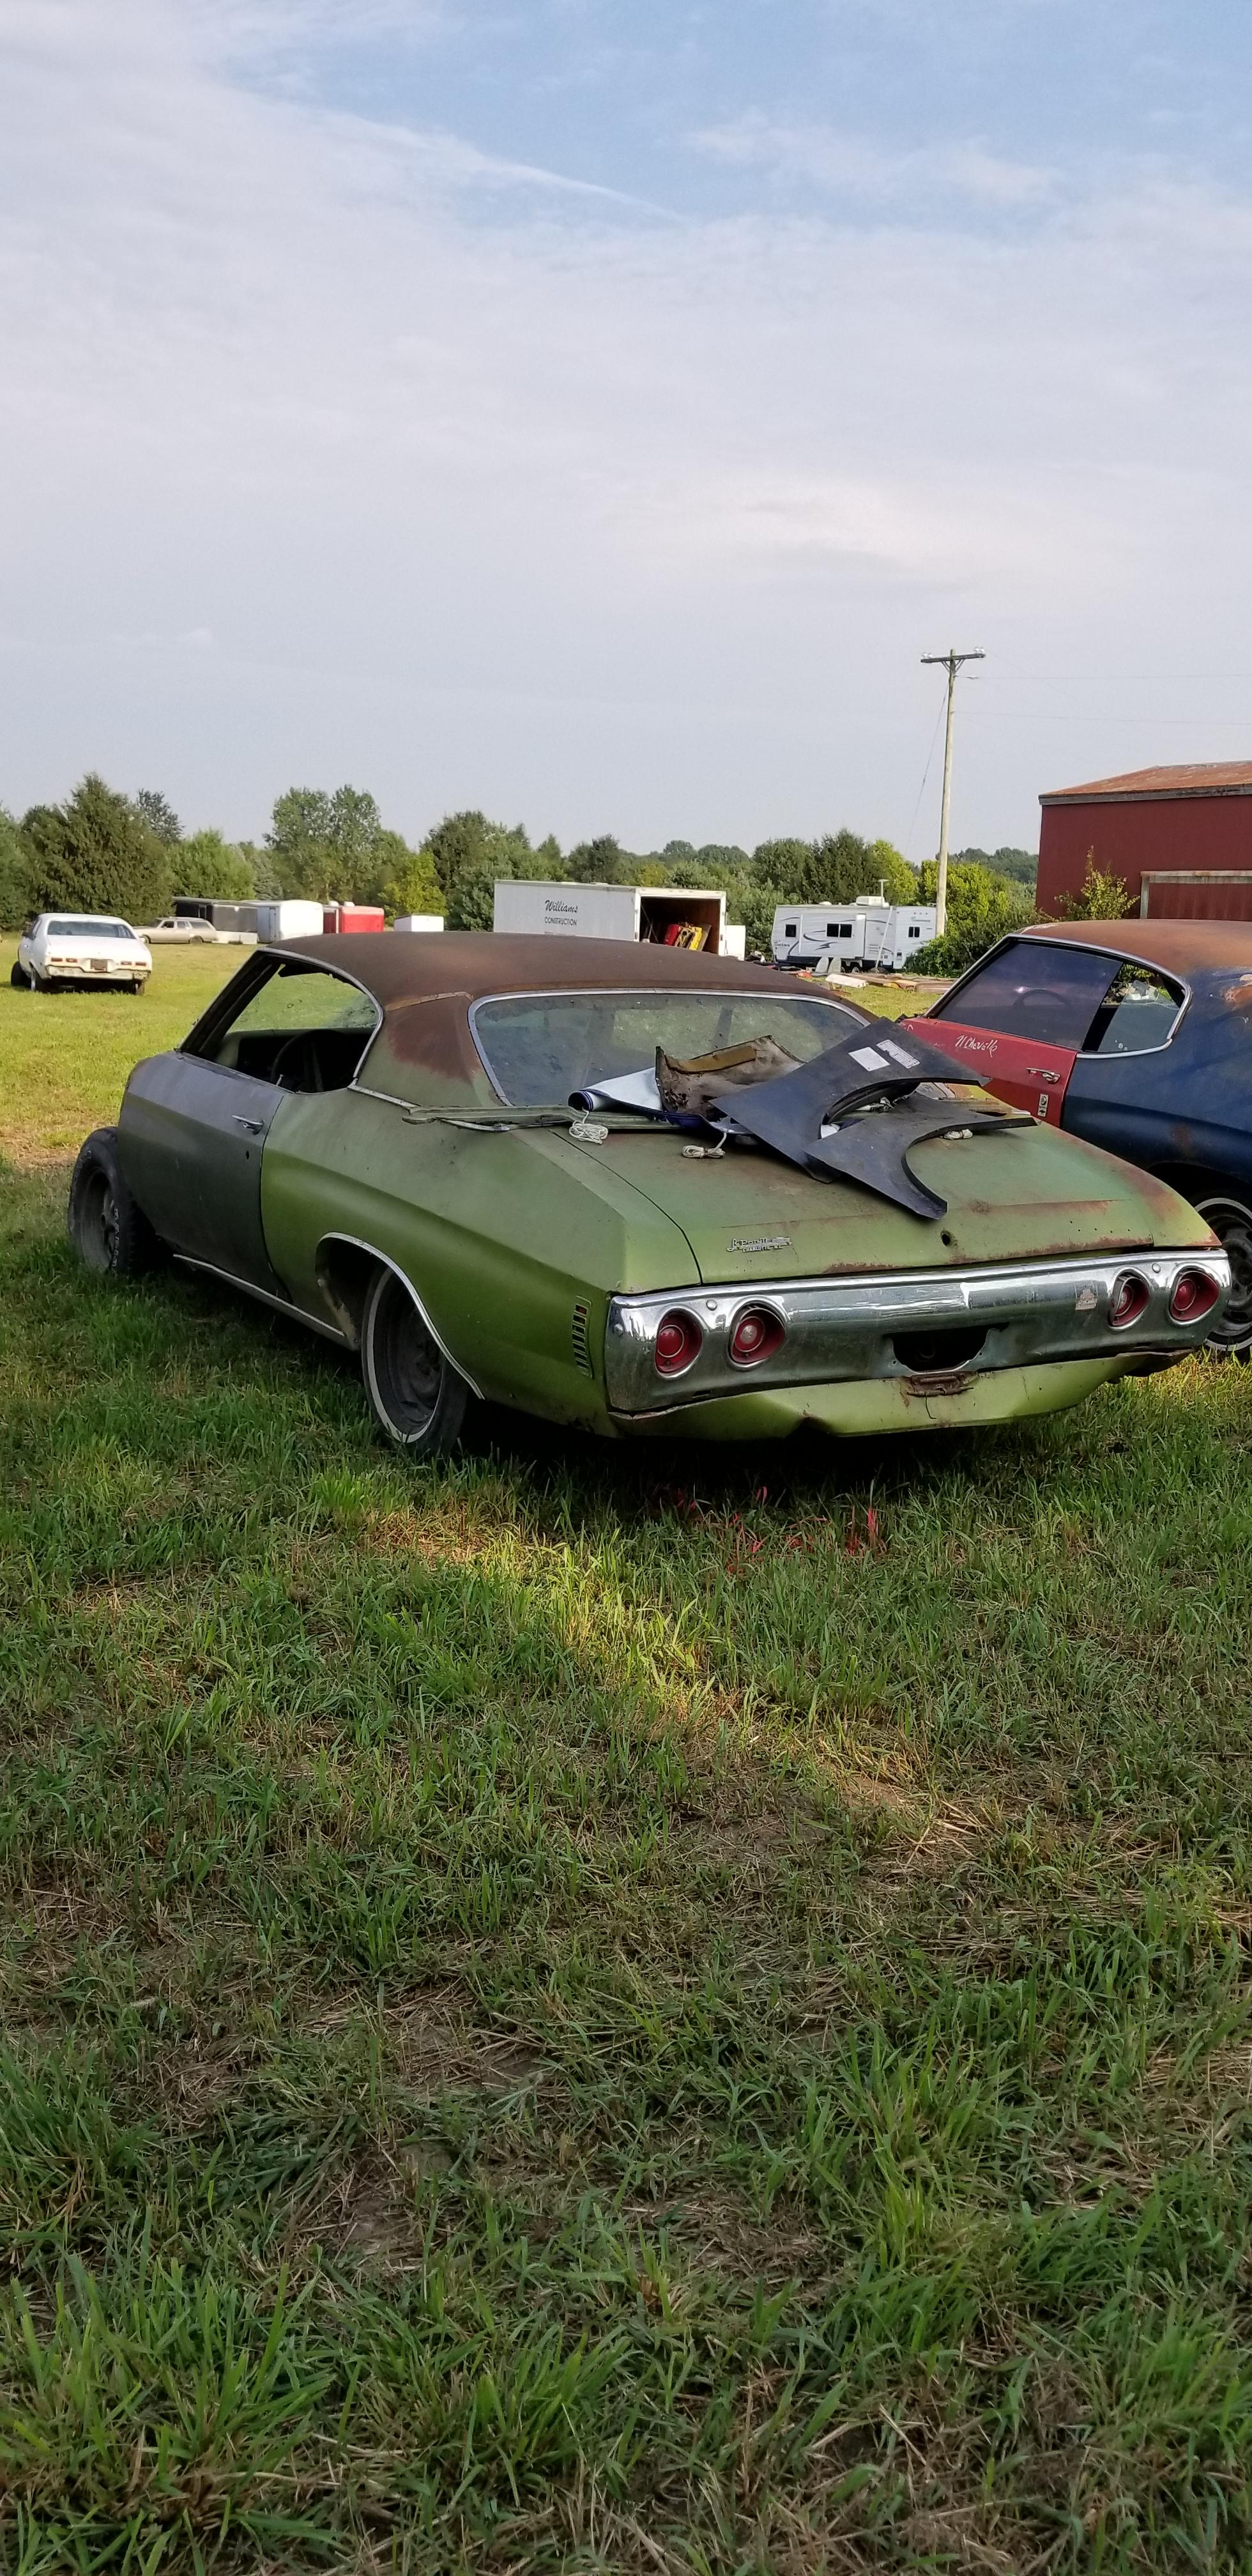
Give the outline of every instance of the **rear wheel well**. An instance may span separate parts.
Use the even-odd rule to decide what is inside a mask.
[[[316,1263],[317,1281],[351,1347],[359,1349],[365,1308],[372,1282],[380,1269],[385,1269],[389,1266],[367,1248],[331,1237],[319,1246]]]

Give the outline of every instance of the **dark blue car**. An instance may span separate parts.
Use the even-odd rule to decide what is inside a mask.
[[[916,1026],[982,1077],[998,1095],[1166,1179],[1203,1212],[1229,1254],[1234,1292],[1211,1346],[1246,1360],[1252,1350],[1252,923],[1122,921],[1045,924],[1004,940],[958,982]]]

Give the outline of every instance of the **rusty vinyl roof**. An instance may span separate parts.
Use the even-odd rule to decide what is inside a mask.
[[[1074,921],[1034,925],[1024,936],[1034,939],[1064,940],[1079,945],[1108,950],[1181,976],[1207,971],[1252,971],[1252,922],[1158,920],[1133,918],[1107,921]]]
[[[438,999],[472,1001],[492,994],[570,990],[725,986],[765,992],[796,991],[796,980],[774,968],[653,944],[554,936],[461,932],[423,934],[372,932],[319,935],[277,943],[270,951],[345,970],[387,1010],[413,1002]]]
[[[1219,795],[1252,795],[1252,761],[1165,765],[1107,777],[1040,794],[1041,806],[1091,800],[1131,801]]]

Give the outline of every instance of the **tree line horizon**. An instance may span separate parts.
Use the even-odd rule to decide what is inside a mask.
[[[331,791],[295,786],[277,797],[263,841],[231,841],[215,827],[187,833],[169,800],[158,789],[122,794],[90,772],[62,805],[36,805],[17,820],[0,807],[0,929],[16,930],[35,912],[66,909],[115,912],[138,926],[160,919],[179,895],[224,901],[297,897],[379,903],[387,914],[442,913],[450,929],[491,930],[495,881],[501,878],[722,888],[729,918],[744,923],[749,951],[767,955],[777,906],[843,904],[879,890],[898,903],[934,901],[935,862],[913,865],[885,838],[870,840],[846,827],[817,835],[769,837],[753,847],[672,839],[659,851],[628,851],[612,833],[595,836],[563,851],[554,834],[534,843],[523,824],[505,825],[472,808],[444,816],[415,847],[383,823],[375,797],[348,784]],[[952,971],[1033,915],[1037,854],[1009,846],[953,852],[950,860],[948,934],[925,959]]]

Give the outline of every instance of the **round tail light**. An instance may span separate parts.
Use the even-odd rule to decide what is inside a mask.
[[[681,1310],[673,1310],[663,1317],[657,1329],[654,1350],[656,1372],[666,1377],[674,1377],[685,1372],[699,1355],[703,1339],[701,1328],[692,1316]]]
[[[736,1365],[745,1367],[757,1364],[774,1355],[785,1341],[785,1326],[773,1311],[759,1306],[749,1306],[742,1309],[735,1321],[729,1340],[729,1356]]]
[[[1139,1274],[1128,1272],[1121,1274],[1115,1284],[1109,1300],[1108,1318],[1110,1325],[1116,1328],[1125,1328],[1136,1322],[1143,1313],[1148,1303],[1150,1291],[1147,1283]]]
[[[1177,1276],[1170,1298],[1168,1311],[1172,1320],[1180,1324],[1194,1323],[1208,1314],[1216,1303],[1219,1292],[1217,1284],[1211,1275],[1197,1269],[1186,1269]]]

